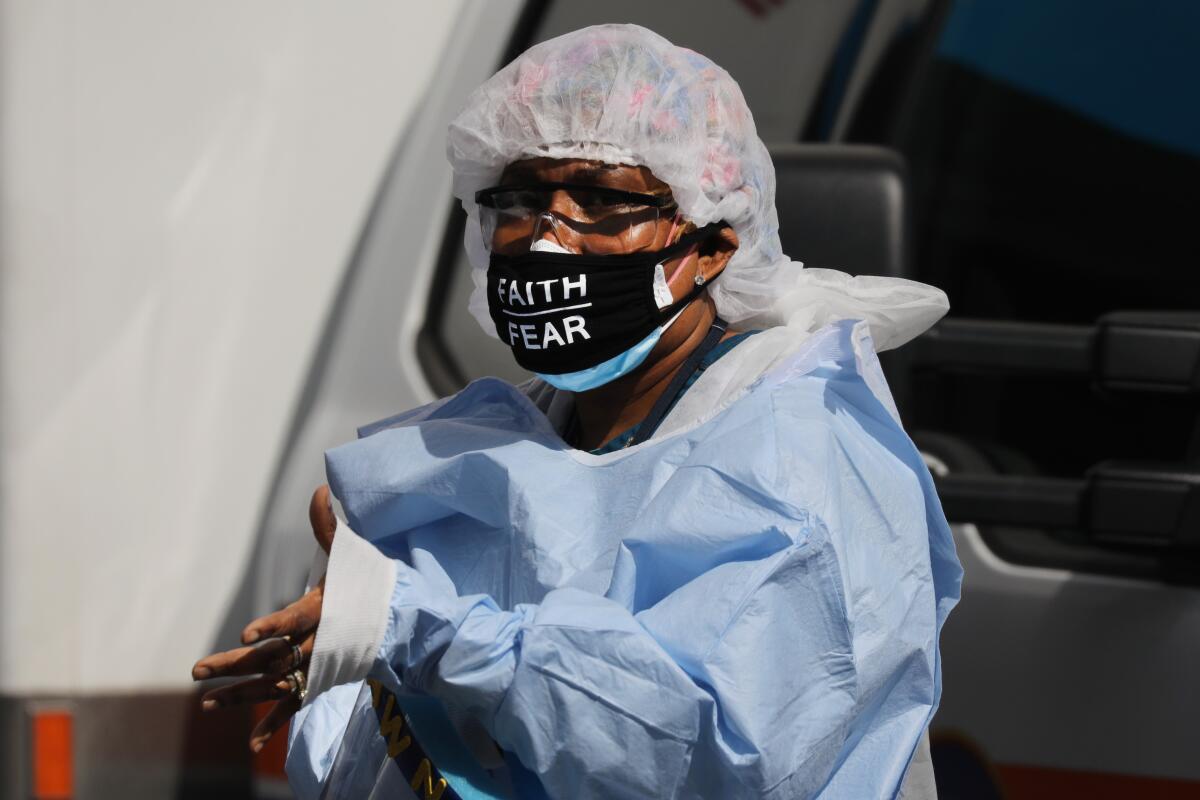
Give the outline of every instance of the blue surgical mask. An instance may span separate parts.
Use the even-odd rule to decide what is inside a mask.
[[[541,379],[559,389],[574,392],[582,392],[602,386],[631,372],[641,364],[658,343],[662,334],[679,317],[678,313],[666,323],[631,348],[593,367],[575,372],[562,374],[535,374]]]

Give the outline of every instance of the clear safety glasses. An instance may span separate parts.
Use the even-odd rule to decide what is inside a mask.
[[[574,252],[586,254],[609,254],[633,252],[654,245],[660,219],[671,219],[678,209],[670,195],[641,194],[611,188],[563,183],[538,183],[515,186],[500,186],[482,190],[476,194],[484,242],[491,251],[507,255],[518,255],[529,251],[533,243],[552,233],[558,244]]]

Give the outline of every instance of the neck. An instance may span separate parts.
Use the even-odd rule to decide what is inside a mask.
[[[644,363],[635,371],[603,386],[576,395],[576,411],[580,425],[581,435],[579,445],[581,449],[594,449],[642,421],[665,390],[688,357],[702,342],[716,317],[715,305],[708,295],[704,294],[690,305],[663,335]]]

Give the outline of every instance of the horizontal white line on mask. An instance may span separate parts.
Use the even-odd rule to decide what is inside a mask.
[[[507,310],[508,309],[501,309],[502,313],[510,316],[519,317],[530,317],[556,313],[590,307],[593,303],[590,302],[581,304],[565,307],[532,312],[521,313]]]

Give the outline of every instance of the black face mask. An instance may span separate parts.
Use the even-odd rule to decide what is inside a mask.
[[[716,222],[682,237],[677,243],[657,251],[607,255],[562,254],[551,252],[531,252],[519,255],[491,254],[487,283],[489,311],[500,339],[511,347],[518,364],[535,373],[555,375],[590,369],[634,347],[706,289],[701,281],[679,301],[670,300],[661,272],[656,283],[656,269],[727,225]]]

